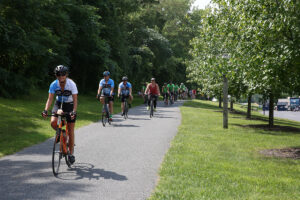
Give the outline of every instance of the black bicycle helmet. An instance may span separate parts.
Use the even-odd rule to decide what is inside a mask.
[[[128,81],[128,77],[124,76],[122,79],[122,81]]]
[[[103,76],[109,76],[110,74],[110,72],[108,71],[104,71],[103,74]]]
[[[68,67],[63,65],[58,65],[55,69],[54,71],[55,75],[63,74],[67,74],[68,72]]]

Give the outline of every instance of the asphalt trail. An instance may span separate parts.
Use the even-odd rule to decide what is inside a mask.
[[[182,103],[177,101],[172,107],[164,107],[160,101],[157,111],[152,119],[149,118],[149,113],[143,105],[129,110],[129,119],[125,120],[119,115],[115,115],[113,125],[104,128],[100,122],[94,123],[88,126],[76,130],[75,135],[75,141],[76,145],[75,150],[76,162],[72,169],[68,169],[64,162],[61,168],[61,172],[57,178],[53,176],[52,172],[51,163],[53,140],[52,138],[43,143],[27,148],[13,155],[7,156],[0,159],[0,199],[10,200],[11,199],[80,199],[126,199],[130,200],[141,199],[147,199],[151,194],[158,178],[158,171],[163,158],[169,147],[171,141],[177,133],[177,129],[181,121],[181,116],[179,107]]]

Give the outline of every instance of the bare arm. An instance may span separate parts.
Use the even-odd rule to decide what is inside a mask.
[[[114,92],[114,88],[111,88],[110,96],[112,96],[113,92]]]
[[[97,94],[97,96],[100,95],[102,88],[102,86],[99,86]]]
[[[50,107],[52,103],[54,96],[54,94],[49,93],[49,94],[45,107],[44,111],[45,109],[47,112]]]
[[[77,97],[79,96],[77,94],[73,94],[72,96],[73,98],[73,111],[76,112],[77,111],[78,99]]]
[[[119,97],[121,92],[121,88],[119,86],[118,91],[118,97]]]

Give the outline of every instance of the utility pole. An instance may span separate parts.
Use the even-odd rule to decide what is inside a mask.
[[[223,75],[223,127],[224,129],[228,129],[228,80],[226,76],[227,75]]]

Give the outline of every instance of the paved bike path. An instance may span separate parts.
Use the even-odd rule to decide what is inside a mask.
[[[75,150],[76,162],[71,170],[67,168],[64,162],[61,167],[61,174],[56,178],[52,175],[51,161],[53,142],[52,138],[43,143],[27,148],[13,155],[7,156],[0,159],[0,199],[103,199],[126,199],[130,200],[141,199],[147,199],[155,187],[158,177],[158,171],[164,155],[167,151],[181,121],[181,117],[179,109],[181,102],[176,102],[172,107],[164,107],[160,101],[157,111],[152,119],[149,118],[149,113],[143,105],[129,110],[129,119],[125,120],[119,115],[115,115],[113,125],[105,127],[99,122],[81,128],[75,131],[75,141],[76,145]]]

